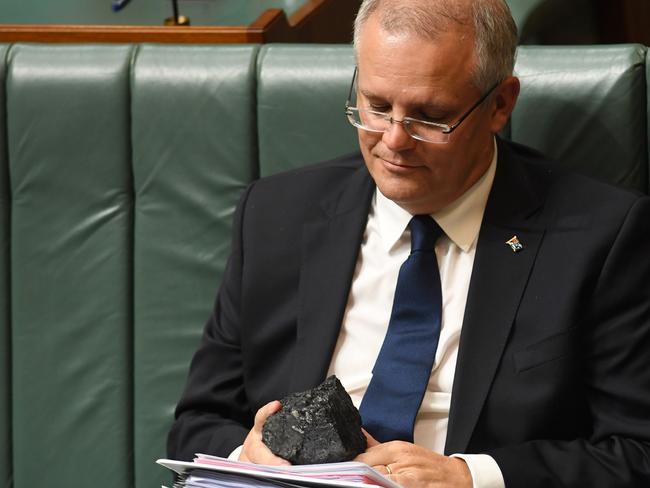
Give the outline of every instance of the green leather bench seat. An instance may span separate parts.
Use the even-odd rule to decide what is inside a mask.
[[[354,59],[350,46],[276,45],[271,44],[263,47],[259,56],[258,95],[259,139],[260,152],[259,157],[260,175],[265,176],[291,168],[332,158],[358,149],[356,134],[344,115],[344,106],[353,73]]]
[[[10,410],[11,386],[11,369],[10,292],[10,249],[9,245],[10,235],[10,203],[9,178],[7,160],[6,117],[0,117],[0,488],[10,488],[11,478],[11,414]],[[6,114],[5,86],[6,74],[6,62],[1,62],[0,67],[0,114]],[[0,59],[5,60],[8,52],[8,46],[0,46]]]
[[[187,361],[179,361],[179,357],[190,358],[197,344],[197,334],[209,313],[228,254],[231,217],[239,194],[256,175],[255,58],[257,46],[234,46],[224,49],[148,45],[139,50],[132,77],[133,171],[135,202],[134,216],[133,357],[134,403],[133,409],[135,474],[136,486],[151,486],[152,460],[164,454],[163,443],[169,426],[170,414],[180,394],[180,386],[187,372]]]
[[[43,471],[34,466],[48,466],[47,475],[54,479],[77,480],[77,486],[91,485],[96,479],[112,479],[121,486],[129,484],[129,450],[125,448],[131,443],[131,394],[130,336],[131,322],[131,261],[133,235],[128,103],[130,47],[38,48],[17,45],[10,53],[7,74],[7,113],[8,155],[11,189],[11,213],[12,409],[14,486],[35,486],[43,483]],[[93,466],[92,471],[79,466]]]
[[[517,69],[522,84],[522,94],[511,120],[511,138],[541,150],[553,157],[560,158],[572,169],[600,179],[643,191],[648,189],[647,120],[646,104],[641,102],[646,98],[645,61],[646,49],[641,47],[600,46],[571,48],[563,47],[528,47],[519,51]],[[551,91],[554,97],[546,96]]]
[[[150,488],[170,481],[168,473],[153,462],[165,454],[165,438],[193,351],[210,310],[228,254],[232,214],[239,194],[253,179],[355,150],[356,134],[342,113],[355,61],[350,46],[278,45],[255,46],[57,45],[0,45],[0,488],[91,486]],[[506,135],[562,158],[570,168],[648,192],[648,61],[645,47],[631,45],[593,48],[520,48],[517,67],[524,91]]]

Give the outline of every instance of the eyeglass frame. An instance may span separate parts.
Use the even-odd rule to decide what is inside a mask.
[[[357,78],[358,68],[355,66],[354,72],[345,106],[345,110],[346,116],[351,116],[350,109],[362,110],[365,112],[380,115],[386,120],[390,122],[390,128],[394,123],[398,123],[402,125],[411,138],[425,142],[437,143],[414,135],[408,129],[410,123],[414,122],[436,127],[441,128],[443,134],[449,135],[483,103],[488,97],[501,83],[500,81],[496,83],[480,97],[480,99],[465,112],[456,122],[451,125],[422,120],[410,117],[404,117],[401,121],[381,112],[365,109],[350,105],[355,82]],[[351,124],[355,127],[372,132],[384,133],[390,129],[382,130],[378,130],[368,129]]]

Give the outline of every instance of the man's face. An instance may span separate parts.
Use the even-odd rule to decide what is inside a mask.
[[[382,30],[374,14],[365,24],[358,48],[358,106],[388,113],[397,121],[409,117],[452,125],[483,95],[472,83],[472,69],[474,61],[474,38],[471,31],[460,28],[443,34],[435,41],[408,34],[392,34]],[[495,105],[491,96],[471,114],[451,135],[447,144],[435,144],[412,139],[400,124],[395,124],[385,133],[374,133],[359,129],[360,148],[370,173],[383,194],[413,214],[436,212],[454,201],[475,183],[489,167],[493,153],[493,133],[500,129],[499,122],[495,123]]]

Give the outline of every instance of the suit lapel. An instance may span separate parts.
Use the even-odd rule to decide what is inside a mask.
[[[495,179],[487,205],[479,236],[461,335],[452,398],[445,450],[446,454],[465,452],[487,396],[506,344],[512,324],[544,233],[544,229],[534,225],[531,217],[541,205],[540,193],[522,165],[512,161],[511,149],[499,141],[499,158]],[[505,242],[516,235],[524,248],[517,253]]]
[[[296,355],[293,376],[290,383],[290,392],[301,391],[313,387],[324,379],[336,342],[347,300],[361,242],[367,221],[370,203],[375,186],[364,166],[354,173],[341,191],[321,204],[322,212],[321,216],[305,224],[303,228],[297,333]]]

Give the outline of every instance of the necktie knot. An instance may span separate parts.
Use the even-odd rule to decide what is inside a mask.
[[[415,215],[408,224],[411,232],[411,252],[420,251],[433,251],[437,240],[444,232],[436,222],[428,215]]]

